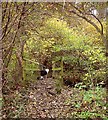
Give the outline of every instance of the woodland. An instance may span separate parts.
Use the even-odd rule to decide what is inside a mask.
[[[1,4],[2,10],[2,39],[1,43],[2,55],[2,96],[0,99],[0,105],[2,108],[2,118],[6,119],[7,118],[65,118],[63,119],[70,118],[86,119],[95,120],[108,120],[107,85],[108,87],[107,80],[107,70],[108,44],[107,27],[108,19],[106,15],[108,11],[107,3],[103,2],[95,3],[97,2],[52,2],[5,2]],[[49,69],[49,73],[47,74],[47,78],[41,79],[37,79],[40,75],[40,70],[45,68]]]

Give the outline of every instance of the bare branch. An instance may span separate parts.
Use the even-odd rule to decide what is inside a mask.
[[[102,33],[98,26],[93,22],[86,17],[78,14],[78,13],[72,10],[73,11],[69,11],[75,14],[85,20],[93,26],[94,26],[97,31],[101,34]]]
[[[17,33],[20,27],[21,21],[23,15],[23,11],[25,8],[25,3],[23,3],[23,6],[21,12],[20,17],[18,21],[17,29],[14,35],[14,37],[12,41],[8,47],[6,51],[6,54],[4,55],[4,59],[7,58],[8,57],[8,63],[7,64],[5,67],[7,68],[9,62],[11,57],[9,57],[7,56],[9,55],[10,56],[12,54],[12,50],[14,46],[15,41]]]
[[[103,35],[103,26],[101,22],[94,14],[90,13],[83,12],[77,7],[72,4],[71,3],[72,7],[73,7],[80,13],[83,15],[80,15],[74,11],[72,12],[75,14],[80,17],[84,19],[96,28],[97,31],[102,35]],[[101,31],[99,28],[95,23],[88,19],[85,15],[90,15],[94,17],[99,23],[101,27]],[[90,10],[90,12],[91,12],[91,11]]]
[[[3,39],[6,33],[10,20],[10,9],[12,4],[10,4],[9,9],[8,17],[7,20],[6,24],[2,33],[3,33],[2,39]]]
[[[88,14],[94,17],[100,24],[101,28],[101,33],[103,36],[103,26],[100,20],[93,14]]]

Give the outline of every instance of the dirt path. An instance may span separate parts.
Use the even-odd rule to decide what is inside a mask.
[[[84,89],[75,88],[63,87],[61,93],[59,94],[57,94],[55,88],[56,90],[55,82],[54,80],[49,78],[50,79],[42,80],[38,80],[36,83],[32,82],[26,86],[24,87],[21,86],[19,89],[9,91],[11,89],[6,89],[7,91],[5,91],[4,95],[5,103],[2,111],[3,115],[3,118],[28,118],[70,118],[74,117],[75,118],[80,116],[83,117],[91,117],[91,113],[93,113],[92,116],[98,120],[97,115],[101,115],[101,117],[99,118],[105,117],[106,113],[104,111],[106,110],[105,106],[103,106],[105,100],[106,100],[104,93],[105,90],[103,89],[101,97],[99,95],[98,97],[99,90],[94,88],[89,91],[85,91]],[[85,116],[85,115],[86,111],[87,113],[88,116]],[[98,102],[102,104],[98,104],[95,102]],[[90,95],[90,96],[87,95],[91,94]],[[98,90],[97,92],[95,91]]]
[[[48,117],[48,118],[65,117],[69,117],[71,112],[72,111],[71,106],[66,105],[66,101],[71,97],[72,93],[72,88],[70,91],[70,88],[64,89],[62,90],[61,94],[57,94],[55,88],[55,81],[52,79],[50,78],[46,80],[38,80],[36,84],[31,86],[31,88],[35,88],[36,89],[32,89],[29,96],[30,96],[29,103],[29,105],[27,107],[27,111],[28,115],[27,116],[34,118],[39,117],[43,118]]]

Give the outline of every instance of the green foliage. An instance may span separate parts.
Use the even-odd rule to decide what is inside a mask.
[[[29,35],[29,39],[27,40],[27,44],[25,45],[25,49],[24,56],[38,62],[47,56],[51,56],[54,53],[61,52],[61,54],[52,57],[53,61],[54,61],[59,64],[59,62],[58,62],[61,58],[61,56],[65,57],[64,58],[63,62],[69,65],[70,66],[71,65],[74,67],[70,67],[66,72],[71,74],[71,70],[73,73],[75,70],[78,71],[78,75],[80,73],[82,74],[79,75],[81,80],[86,84],[91,84],[92,81],[92,84],[95,80],[95,83],[99,82],[104,81],[105,77],[105,60],[104,49],[103,47],[98,45],[98,46],[94,44],[95,41],[99,41],[98,35],[97,34],[93,36],[92,36],[85,34],[85,32],[83,28],[77,27],[70,28],[68,23],[67,22],[56,17],[49,17],[51,18],[44,19],[44,21],[42,24],[42,25],[39,30],[39,35],[34,31],[27,31],[27,32]],[[25,66],[27,68],[32,68],[37,67],[36,64],[32,63]],[[62,55],[62,50],[63,51],[70,51],[70,53],[68,54]],[[90,27],[86,29],[91,29],[91,26],[88,26]],[[65,65],[64,67],[64,72],[65,70]],[[40,22],[39,20],[40,24],[42,21]],[[93,31],[95,31],[94,28]]]
[[[77,88],[73,89],[75,90],[75,94],[71,94],[73,95],[65,101],[66,106],[67,105],[71,105],[72,109],[73,107],[72,117],[79,118],[97,118],[95,117],[107,118],[106,113],[107,103],[105,98],[106,94],[106,89],[105,89],[101,87],[95,87],[97,88],[93,88],[87,91],[85,91],[82,87],[82,90],[81,88],[79,93],[79,89],[79,87],[77,92]]]
[[[52,37],[53,36],[55,40],[55,45],[53,46],[54,48],[55,53],[56,51],[65,50],[78,49],[82,49],[84,46],[84,42],[82,41],[87,40],[86,36],[82,36],[77,34],[77,31],[74,31],[74,29],[69,28],[68,23],[67,25],[66,21],[63,21],[56,18],[51,18],[47,20],[46,24],[46,28],[49,34],[50,31],[50,37]]]
[[[55,40],[55,44],[51,47],[53,47],[53,51],[56,52],[63,50],[69,51],[70,49],[71,51],[71,55],[67,55],[67,53],[64,57],[64,62],[70,64],[77,67],[74,68],[77,69],[78,67],[82,68],[82,72],[83,70],[88,71],[84,74],[82,74],[82,79],[83,79],[85,83],[91,84],[92,81],[92,84],[95,80],[95,83],[105,80],[105,73],[104,69],[106,62],[106,60],[103,49],[104,49],[103,47],[99,46],[93,46],[92,40],[90,41],[91,38],[89,36],[81,34],[79,35],[78,31],[68,27],[68,24],[64,21],[60,20],[56,18],[51,18],[47,20],[46,25],[46,29],[50,32],[50,36],[54,36],[53,40]],[[58,57],[57,55],[56,60]],[[79,73],[81,72],[80,70]]]
[[[84,51],[83,54],[88,58],[86,62],[85,60],[86,65],[85,63],[85,67],[84,69],[88,71],[83,77],[84,82],[87,82],[85,83],[89,82],[91,85],[91,81],[93,83],[98,83],[102,81],[105,81],[105,73],[106,75],[105,69],[106,59],[104,54],[101,48],[96,49],[98,48],[96,47],[90,47],[90,48]]]
[[[108,119],[105,115],[104,118],[101,114],[89,112],[90,111],[85,111],[87,112],[82,112],[77,116],[80,118],[87,118],[85,119],[94,118],[102,118],[103,120],[107,120]]]
[[[103,96],[106,96],[106,93],[103,88],[99,87],[96,87],[93,92],[93,89],[88,91],[85,91],[84,94],[83,100],[88,102],[92,102],[92,100],[97,101],[95,102],[100,102],[101,99],[103,99]],[[104,102],[104,104],[105,104],[105,103]]]

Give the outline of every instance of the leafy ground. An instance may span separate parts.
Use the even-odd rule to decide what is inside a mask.
[[[37,81],[35,84],[32,83],[25,88],[20,88],[20,89],[5,93],[3,96],[4,96],[3,113],[3,117],[6,118],[6,117],[13,118],[58,118],[68,118],[72,117],[85,118],[89,118],[98,119],[96,120],[103,118],[108,119],[106,115],[106,106],[105,93],[106,93],[104,88],[93,88],[92,90],[86,91],[82,89],[78,88],[75,88],[63,87],[61,94],[57,94],[56,91],[55,80],[50,78],[45,80],[41,80]]]

